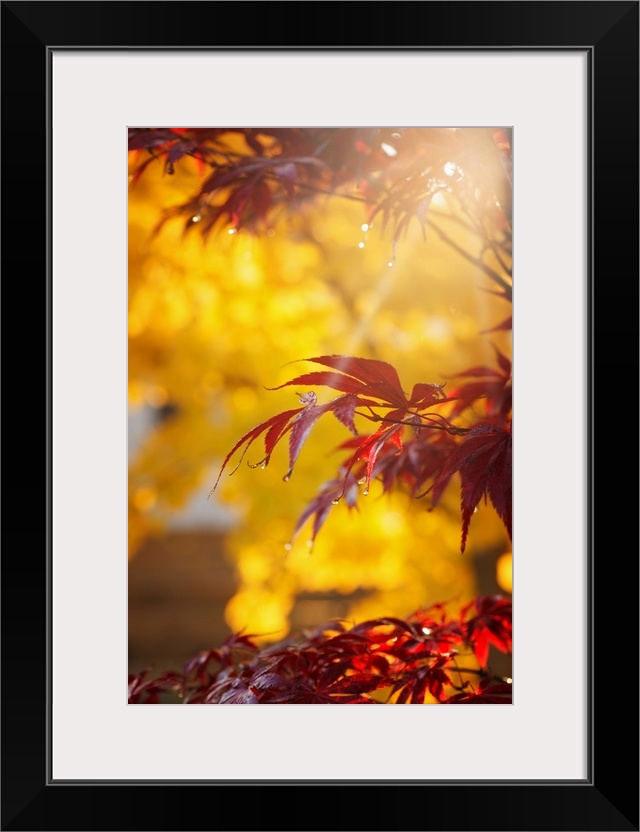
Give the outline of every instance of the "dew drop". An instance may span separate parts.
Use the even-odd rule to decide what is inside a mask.
[[[228,234],[231,235],[235,234],[237,231],[237,229],[235,228],[231,228],[228,230]]]
[[[358,247],[361,249],[363,249],[365,247],[365,243],[362,241],[358,243]]]
[[[302,394],[298,393],[300,403],[307,405],[315,405],[317,402],[317,395],[313,391],[306,393]]]
[[[289,482],[290,480],[290,473],[288,473],[283,476],[283,481],[285,482]]]
[[[314,542],[312,539],[308,539],[306,544],[309,549],[312,549],[314,544]]]
[[[338,505],[341,499],[337,498],[333,500],[332,501],[332,505]]]
[[[390,268],[394,266],[394,262],[392,261],[388,261],[387,266]]]
[[[284,549],[287,551],[291,551],[292,547],[292,544],[289,542],[284,544]]]
[[[368,496],[369,492],[369,490],[368,489],[364,489],[362,493],[364,497],[365,496]]]
[[[194,223],[200,222],[202,218],[200,214],[197,214],[193,216],[191,221]]]
[[[264,470],[266,468],[266,464],[264,463],[260,466],[261,470]]]
[[[361,225],[361,229],[363,232],[367,232],[368,231],[370,226],[369,225],[368,223],[364,223]]]

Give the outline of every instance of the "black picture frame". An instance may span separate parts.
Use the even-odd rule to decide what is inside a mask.
[[[9,405],[5,408],[8,462],[2,567],[2,830],[309,830],[313,829],[614,831],[639,830],[638,701],[638,627],[637,454],[629,478],[630,438],[637,438],[638,328],[638,2],[451,2],[293,3],[173,2],[2,2],[2,151],[5,310],[11,322],[21,313],[22,328],[11,329],[3,369]],[[589,52],[591,112],[589,206],[591,229],[589,276],[589,564],[589,774],[585,782],[484,780],[481,748],[462,751],[478,755],[478,781],[364,781],[295,781],[57,783],[49,779],[51,686],[51,369],[50,60],[53,49],[178,49],[489,49],[530,50],[579,49]],[[541,418],[558,418],[558,430],[570,429],[570,415],[555,412],[553,380],[541,403]],[[545,695],[574,696],[576,681],[544,679]],[[95,668],[78,665],[78,696],[90,696]],[[550,649],[571,649],[553,629],[552,610],[544,626]],[[393,761],[381,761],[381,774],[392,771]],[[42,519],[38,531],[33,522],[34,506]]]

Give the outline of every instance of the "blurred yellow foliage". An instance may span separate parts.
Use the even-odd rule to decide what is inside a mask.
[[[505,592],[512,593],[512,552],[503,553],[498,559],[497,564],[497,583]]]
[[[203,243],[196,227],[184,236],[181,222],[168,222],[155,237],[151,234],[163,208],[179,202],[195,188],[200,173],[185,160],[171,177],[163,174],[160,164],[152,165],[129,193],[128,373],[130,409],[148,407],[163,415],[129,463],[129,544],[132,557],[147,536],[161,533],[172,513],[186,505],[198,488],[213,486],[222,459],[245,432],[276,413],[299,405],[294,389],[266,391],[313,367],[298,360],[331,353],[380,358],[396,366],[406,391],[416,382],[437,382],[474,364],[494,365],[492,342],[510,356],[510,333],[479,334],[480,330],[496,325],[509,314],[504,301],[489,294],[483,276],[429,230],[425,241],[416,222],[401,242],[393,262],[390,237],[374,226],[364,232],[362,206],[335,196],[283,217],[263,236],[221,231]],[[320,420],[303,448],[289,484],[281,480],[288,466],[286,441],[276,449],[267,470],[253,470],[243,463],[231,477],[226,472],[214,497],[234,508],[240,520],[227,537],[228,554],[237,572],[237,590],[225,609],[229,628],[285,636],[296,596],[302,592],[336,591],[346,595],[364,589],[349,612],[356,621],[378,615],[406,615],[421,606],[453,598],[465,603],[475,592],[472,560],[477,549],[509,546],[502,524],[492,510],[479,510],[472,522],[468,552],[461,556],[458,482],[455,478],[441,505],[429,512],[427,501],[376,492],[360,498],[357,511],[336,505],[310,552],[303,532],[286,551],[297,518],[323,482],[334,477],[341,456],[330,452],[350,435],[331,415]],[[479,256],[481,242],[459,222],[442,216],[438,223],[455,242]],[[255,464],[261,457],[257,443],[244,460]],[[319,402],[329,400],[333,391],[317,390]]]

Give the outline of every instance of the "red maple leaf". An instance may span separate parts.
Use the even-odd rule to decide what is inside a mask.
[[[445,699],[445,687],[451,685],[449,674],[444,670],[449,661],[447,657],[438,657],[429,664],[421,666],[415,665],[401,676],[394,685],[393,692],[401,691],[396,702],[400,704],[408,703],[415,704],[424,704],[425,696],[427,691],[437,700],[441,702]]]
[[[306,507],[297,520],[292,536],[287,546],[288,549],[309,518],[314,517],[309,543],[312,546],[322,526],[326,520],[332,508],[343,499],[349,509],[355,508],[358,491],[358,484],[353,474],[347,473],[325,483],[314,498]]]
[[[160,694],[178,692],[183,694],[184,686],[184,677],[180,674],[171,671],[167,671],[156,678],[145,681],[150,669],[148,668],[139,674],[130,674],[128,678],[128,704],[160,704]]]
[[[510,424],[505,428],[495,424],[481,422],[470,429],[460,445],[450,456],[441,472],[427,492],[431,493],[433,505],[437,504],[447,484],[454,473],[459,472],[461,480],[461,501],[462,523],[461,551],[464,552],[470,523],[473,512],[483,496],[488,497],[505,525],[510,538],[512,533],[512,438]]]
[[[454,418],[479,400],[483,401],[487,415],[491,416],[498,415],[506,418],[510,414],[512,406],[512,389],[511,385],[512,373],[511,362],[494,344],[494,348],[499,366],[499,370],[486,366],[476,366],[456,374],[455,378],[472,378],[478,380],[462,384],[452,389],[449,393],[448,400],[458,399],[450,414],[450,418]]]
[[[279,389],[286,386],[305,384],[318,384],[331,387],[342,392],[364,394],[375,397],[395,407],[406,407],[407,399],[402,389],[397,372],[393,366],[380,360],[336,355],[325,355],[304,360],[329,367],[336,372],[330,373],[325,371],[306,374],[297,377],[274,389]]]
[[[512,647],[512,601],[498,596],[490,596],[476,599],[461,610],[461,617],[465,618],[472,608],[477,614],[467,620],[465,626],[468,638],[473,646],[475,655],[481,667],[487,667],[490,645],[493,645],[502,652],[510,654]]]
[[[489,677],[485,677],[479,682],[478,687],[474,690],[468,690],[453,695],[443,700],[444,704],[458,703],[473,704],[511,704],[512,700],[512,685],[507,682],[498,681]]]
[[[318,405],[316,394],[312,392],[301,394],[299,399],[304,406],[278,414],[255,427],[239,439],[225,458],[212,491],[216,488],[222,473],[235,453],[242,448],[241,462],[247,450],[259,436],[264,435],[265,456],[256,465],[265,466],[269,463],[274,447],[283,436],[290,432],[289,447],[289,468],[284,478],[289,478],[301,449],[317,419],[329,411],[353,433],[357,434],[354,418],[356,407],[368,408],[369,412],[362,415],[374,421],[382,421],[383,417],[373,413],[372,408],[383,406],[395,408],[383,418],[392,423],[381,427],[374,437],[364,438],[346,467],[346,475],[359,459],[367,458],[367,481],[369,482],[377,457],[385,445],[390,442],[401,448],[400,433],[405,415],[412,412],[410,408],[425,409],[434,404],[446,402],[439,384],[415,384],[410,398],[405,395],[395,368],[383,361],[334,355],[303,359],[330,367],[334,372],[322,371],[302,374],[270,390],[275,390],[290,386],[314,385],[330,387],[344,394],[325,404]]]

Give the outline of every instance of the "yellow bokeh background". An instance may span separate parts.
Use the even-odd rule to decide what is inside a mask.
[[[416,221],[400,242],[393,262],[390,233],[374,226],[365,231],[363,205],[345,199],[323,197],[275,220],[259,235],[222,228],[203,242],[196,225],[185,234],[180,220],[166,223],[155,237],[152,232],[163,208],[183,202],[197,187],[201,175],[191,160],[182,160],[171,177],[155,162],[129,191],[128,358],[129,409],[153,408],[160,416],[129,462],[129,558],[134,558],[146,540],[164,535],[170,518],[215,481],[224,457],[244,433],[278,412],[299,406],[297,389],[267,390],[317,366],[294,361],[328,353],[378,358],[394,365],[407,392],[416,382],[437,382],[472,365],[496,363],[492,343],[511,355],[510,332],[479,333],[509,316],[505,301],[491,294],[488,279],[429,229],[425,240]],[[329,414],[318,421],[302,450],[289,483],[282,482],[288,466],[286,439],[275,451],[266,469],[248,467],[262,457],[258,440],[234,474],[230,465],[207,506],[226,505],[237,519],[225,536],[225,551],[237,584],[223,612],[229,630],[284,636],[290,630],[290,612],[301,593],[333,592],[354,598],[348,612],[353,621],[380,615],[405,615],[434,602],[466,603],[477,591],[477,561],[487,552],[505,553],[511,547],[503,526],[490,506],[480,505],[472,520],[467,551],[461,556],[459,496],[457,476],[433,512],[426,499],[412,500],[403,493],[384,494],[375,486],[352,512],[342,503],[332,510],[311,551],[305,529],[287,549],[297,518],[325,481],[334,477],[342,456],[334,449],[351,435]],[[448,213],[456,209],[442,196],[432,211],[447,234],[476,257],[481,255],[482,241]],[[319,388],[318,402],[328,401],[336,392]]]

